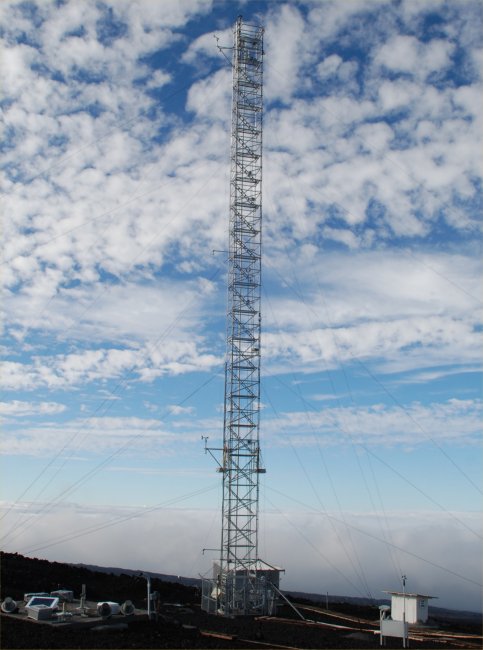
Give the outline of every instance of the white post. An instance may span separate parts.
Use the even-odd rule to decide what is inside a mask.
[[[146,576],[147,582],[147,605],[148,619],[151,620],[151,584],[150,575]]]
[[[382,623],[383,615],[383,610],[381,609],[379,610],[380,614],[380,646],[383,646],[383,639],[384,641],[383,632],[383,627]]]
[[[406,648],[407,641],[408,641],[406,633],[406,618],[405,597],[405,586],[407,578],[406,575],[402,575],[403,589],[403,648]]]
[[[82,590],[80,598],[80,605],[81,615],[85,615],[86,599],[86,584],[82,584]]]

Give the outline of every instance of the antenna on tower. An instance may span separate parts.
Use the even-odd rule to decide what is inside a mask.
[[[213,578],[203,580],[202,609],[227,616],[270,614],[278,598],[280,569],[261,561],[258,556],[259,476],[266,471],[261,466],[259,438],[260,408],[261,311],[262,203],[263,31],[263,27],[244,23],[239,16],[234,26],[232,58],[233,89],[232,104],[228,295],[227,315],[223,444],[222,448],[209,448],[205,438],[205,451],[219,453],[218,470],[222,475],[223,493],[220,557],[213,567]]]

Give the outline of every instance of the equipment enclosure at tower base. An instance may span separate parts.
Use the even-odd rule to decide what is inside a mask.
[[[202,582],[202,609],[208,613],[229,616],[260,615],[275,615],[277,606],[281,604],[279,597],[279,585],[281,569],[266,564],[259,560],[252,570],[246,570],[245,568],[230,570],[222,577],[219,564],[213,563],[213,579],[205,578]],[[222,603],[233,603],[233,607],[227,612]],[[226,589],[230,597],[228,598],[222,593],[222,589]]]

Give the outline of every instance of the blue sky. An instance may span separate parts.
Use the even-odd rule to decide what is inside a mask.
[[[408,589],[439,596],[439,605],[481,610],[481,439],[481,231],[482,7],[477,1],[220,2],[211,0],[83,2],[4,2],[0,5],[3,46],[3,213],[2,528],[4,549],[56,560],[105,564],[192,575],[209,571],[213,556],[200,550],[219,545],[221,484],[212,461],[203,451],[202,435],[215,446],[221,441],[229,179],[231,69],[216,44],[230,48],[236,16],[265,26],[263,235],[262,442],[266,472],[261,487],[260,556],[285,568],[283,588],[380,597],[382,589],[397,589],[405,572]]]

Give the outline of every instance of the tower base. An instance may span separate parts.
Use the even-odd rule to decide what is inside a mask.
[[[222,571],[219,564],[215,562],[213,566],[213,578],[203,578],[202,583],[202,597],[201,608],[207,613],[229,617],[244,616],[266,615],[270,616],[275,614],[277,606],[281,604],[279,593],[280,574],[283,569],[269,565],[259,559],[256,564],[248,568],[241,568]]]

